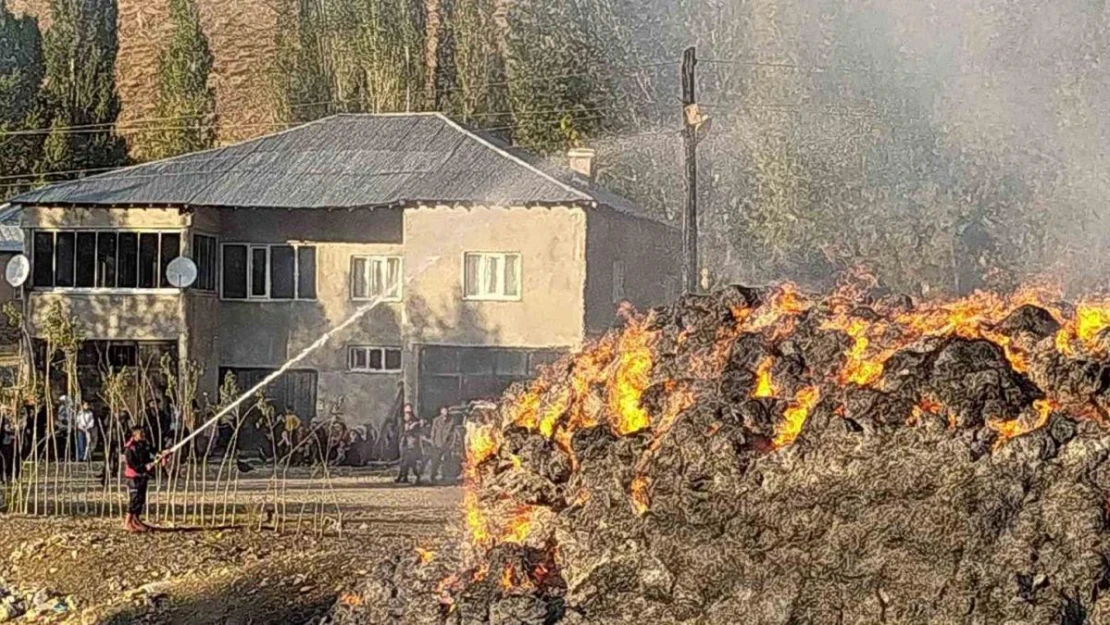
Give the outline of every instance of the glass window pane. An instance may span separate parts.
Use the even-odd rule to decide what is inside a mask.
[[[169,263],[176,258],[181,255],[180,242],[180,234],[176,233],[164,233],[161,235],[160,254],[160,265],[159,274],[160,286],[164,288],[171,288],[172,286],[169,282],[166,273],[166,269]]]
[[[519,266],[520,260],[519,255],[505,255],[504,295],[512,297],[517,297],[520,293],[520,277]]]
[[[270,250],[270,296],[274,299],[294,299],[295,257],[293,246],[272,246]]]
[[[382,370],[383,366],[383,354],[381,349],[374,348],[369,350],[369,367],[371,370],[378,371]]]
[[[367,353],[365,348],[355,347],[350,349],[351,359],[351,368],[357,370],[366,369],[367,365]]]
[[[96,268],[96,286],[102,288],[114,288],[116,284],[117,238],[117,234],[110,232],[102,232],[97,235]]]
[[[138,258],[138,235],[134,233],[120,233],[118,237],[118,248],[119,252],[117,285],[121,288],[133,288],[137,286]]]
[[[476,254],[466,254],[465,259],[465,281],[464,279],[465,296],[469,297],[473,297],[479,294],[478,284],[479,280],[479,269],[481,257]]]
[[[484,295],[494,295],[499,294],[499,285],[498,285],[500,269],[500,258],[492,255],[486,255],[484,258],[484,284],[481,293]]]
[[[193,235],[193,259],[197,267],[197,278],[193,286],[199,290],[214,290],[215,265],[212,252],[214,247],[214,238],[201,235]]]
[[[33,277],[34,287],[54,287],[54,273],[53,269],[54,253],[54,233],[49,232],[35,231],[33,239],[33,262],[34,266]]]
[[[316,288],[316,248],[312,246],[297,247],[298,271],[297,298],[302,299],[313,300],[317,297]]]
[[[267,293],[266,283],[267,279],[267,248],[259,248],[251,248],[251,289],[250,293],[252,297],[265,297]]]
[[[401,258],[392,257],[387,260],[387,278],[386,283],[388,286],[388,296],[392,298],[397,299],[401,297],[402,281]]]
[[[384,272],[381,258],[373,258],[369,260],[369,294],[374,297],[381,295],[384,289]]]
[[[95,286],[96,253],[96,232],[78,232],[76,238],[76,268],[75,281],[77,287],[86,288],[91,288]]]
[[[159,249],[159,235],[155,233],[140,233],[139,238],[139,278],[138,287],[146,289],[156,288],[158,283],[157,279],[159,267],[158,263]]]
[[[367,259],[356,257],[352,259],[351,277],[352,281],[352,297],[357,299],[366,298],[368,294],[367,269],[368,264]]]
[[[55,245],[55,286],[62,287],[74,287],[75,238],[75,232],[60,232],[56,234]]]
[[[223,297],[231,299],[243,299],[247,297],[247,247],[243,245],[224,245],[223,250],[223,284]]]
[[[401,370],[401,351],[396,349],[387,349],[385,352],[385,369],[392,371]]]

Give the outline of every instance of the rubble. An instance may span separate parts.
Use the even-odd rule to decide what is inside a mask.
[[[625,326],[559,362],[535,380],[509,390],[498,408],[473,415],[468,428],[467,494],[457,550],[428,559],[419,553],[381,563],[333,612],[335,623],[447,623],[474,625],[669,623],[1059,623],[1073,625],[1110,621],[1110,524],[1110,438],[1103,429],[1110,403],[1109,302],[1094,300],[1062,305],[1054,295],[1030,290],[1003,296],[981,293],[959,301],[919,304],[895,297],[871,299],[850,284],[825,299],[809,298],[788,285],[762,290],[734,287],[629,317]]]

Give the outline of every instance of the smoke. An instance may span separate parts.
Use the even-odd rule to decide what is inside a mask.
[[[1104,287],[1110,222],[1107,218],[1107,110],[1110,105],[1110,77],[1101,63],[1110,44],[1110,11],[1103,0],[960,0],[945,2],[910,0],[658,0],[654,2],[603,2],[617,27],[598,35],[621,41],[612,47],[636,51],[625,59],[677,60],[686,44],[699,48],[698,101],[714,123],[700,150],[704,261],[719,281],[765,282],[789,278],[823,287],[845,268],[868,265],[891,287],[923,295],[1010,286],[1047,273],[1073,291]],[[619,84],[638,122],[600,142],[604,181],[670,217],[677,216],[682,200],[677,67],[648,77],[625,74]]]

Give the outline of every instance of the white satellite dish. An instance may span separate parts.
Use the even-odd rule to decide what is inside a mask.
[[[194,283],[198,274],[196,265],[189,257],[180,256],[169,262],[166,269],[167,278],[171,285],[178,288],[186,288]]]
[[[24,254],[19,254],[10,259],[7,265],[5,276],[7,282],[13,287],[17,288],[23,285],[30,275],[30,263],[28,258]]]

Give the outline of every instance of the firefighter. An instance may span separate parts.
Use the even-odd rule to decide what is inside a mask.
[[[404,409],[401,437],[401,460],[399,474],[395,481],[399,483],[408,483],[409,472],[412,471],[415,475],[417,486],[421,484],[420,466],[422,459],[422,431],[421,422],[413,412],[411,404],[405,404]]]
[[[149,479],[154,470],[157,460],[154,455],[153,449],[147,439],[146,429],[140,425],[132,428],[130,437],[125,445],[124,454],[125,465],[124,474],[128,481],[129,503],[124,523],[124,530],[133,533],[149,531],[149,528],[141,519],[146,503]]]

